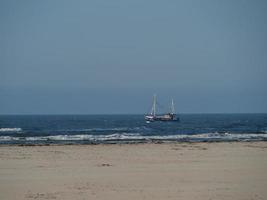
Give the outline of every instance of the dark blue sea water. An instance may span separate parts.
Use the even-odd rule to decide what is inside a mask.
[[[256,141],[267,141],[267,114],[180,114],[180,122],[159,122],[145,123],[143,115],[36,115],[0,116],[0,144],[51,144],[94,143],[111,143],[134,142],[165,141]]]

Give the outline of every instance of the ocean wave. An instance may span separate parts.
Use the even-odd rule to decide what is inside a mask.
[[[134,131],[147,130],[151,130],[150,128],[144,127],[116,127],[112,128],[112,127],[103,128],[99,128],[95,127],[97,128],[91,128],[75,129],[60,129],[55,131],[58,132],[128,132],[132,131],[136,132]]]
[[[0,132],[19,132],[23,130],[20,128],[0,128]]]
[[[125,131],[129,129],[125,127],[121,127],[123,128],[91,128],[75,129],[60,129],[55,131],[61,132],[63,131],[66,132],[96,132],[111,131]]]
[[[216,133],[207,133],[191,135],[179,135],[181,134],[173,135],[155,135],[147,136],[139,134],[133,133],[118,133],[107,135],[92,135],[88,134],[72,135],[62,135],[40,136],[23,137],[7,136],[0,136],[0,142],[8,142],[17,141],[21,142],[34,141],[73,141],[92,141],[97,142],[114,141],[149,140],[160,140],[165,141],[163,140],[186,141],[239,141],[262,140],[267,140],[267,134],[262,134],[250,133],[244,134],[224,133],[220,133],[214,132]]]

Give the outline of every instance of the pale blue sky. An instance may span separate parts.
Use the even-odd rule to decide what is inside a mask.
[[[63,114],[146,113],[149,109],[153,93],[157,93],[160,101],[164,104],[172,97],[175,99],[177,111],[183,113],[212,113],[267,112],[267,1],[261,0],[250,1],[228,0],[223,1],[213,0],[194,1],[190,0],[157,1],[133,0],[101,0],[90,1],[50,0],[45,1],[31,0],[20,1],[8,0],[0,0],[0,114]]]

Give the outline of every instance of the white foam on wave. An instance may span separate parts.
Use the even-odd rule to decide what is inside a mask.
[[[19,137],[5,136],[0,136],[0,141],[4,142],[7,141],[16,141],[20,139]]]
[[[0,128],[0,132],[19,132],[23,130],[20,128]]]
[[[144,136],[139,134],[133,133],[119,133],[107,135],[92,135],[88,134],[72,135],[55,135],[51,136],[21,137],[4,136],[0,136],[0,141],[4,142],[7,141],[101,141],[108,141],[117,140],[119,141],[128,140],[182,140],[194,141],[195,140],[231,140],[255,140],[267,139],[267,134],[258,134],[254,133],[242,134],[220,133],[214,132],[216,133],[207,133],[191,135],[182,135],[178,134],[176,135],[154,136],[156,135],[150,136]]]

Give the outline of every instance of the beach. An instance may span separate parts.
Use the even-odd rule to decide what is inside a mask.
[[[151,143],[137,144],[110,144],[88,145],[68,145],[26,146],[4,145],[0,146],[0,199],[7,200],[40,199],[62,199],[67,200],[94,199],[105,200],[145,199],[149,200],[166,199],[200,199],[206,200],[211,199],[260,200],[267,199],[267,142],[240,142],[182,143],[172,142],[160,144]]]

